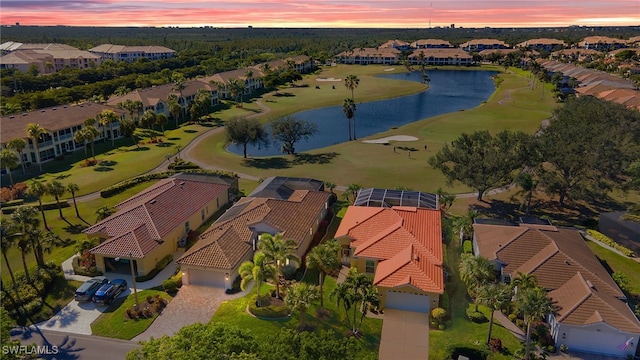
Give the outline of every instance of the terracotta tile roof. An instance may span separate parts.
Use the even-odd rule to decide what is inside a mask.
[[[437,39],[421,39],[411,43],[411,47],[417,48],[421,46],[433,45],[438,46],[443,46],[450,47],[452,46],[450,42],[445,40]]]
[[[620,319],[636,319],[623,300],[625,296],[615,282],[588,247],[578,230],[548,226],[536,226],[521,224],[517,226],[505,226],[481,224],[474,224],[475,239],[480,255],[503,264],[503,273],[516,277],[518,272],[534,275],[539,285],[549,291],[550,298],[563,308],[558,312],[558,321],[573,324],[582,324],[602,318],[604,322],[620,329],[628,329],[629,323],[640,330],[640,322]],[[609,304],[601,309],[599,302]],[[596,309],[600,314],[593,314]]]
[[[24,113],[0,117],[0,126],[3,142],[16,138],[27,138],[25,129],[28,123],[36,123],[50,132],[68,128],[82,124],[87,118],[93,118],[104,110],[112,110],[119,116],[124,115],[124,111],[114,107],[104,105],[97,103],[88,102],[76,105],[65,105],[47,108]]]
[[[441,214],[439,210],[410,207],[375,208],[360,206],[350,206],[347,211],[336,233],[335,237],[348,236],[351,240],[351,247],[355,256],[369,258],[378,259],[379,263],[376,272],[376,278],[380,281],[379,285],[393,287],[408,283],[424,291],[441,293],[444,289],[443,274],[441,266],[443,257],[442,242]]]
[[[531,39],[517,44],[517,46],[522,47],[532,46],[545,45],[557,45],[566,46],[566,43],[562,40],[547,38],[539,38],[535,39]]]
[[[509,45],[504,42],[504,41],[496,39],[488,39],[484,38],[486,39],[473,39],[459,45],[460,48],[466,47],[472,45],[487,45],[485,46],[499,45],[507,47],[509,47]]]
[[[299,247],[309,235],[309,228],[316,228],[316,220],[328,201],[330,194],[326,192],[302,190],[293,193],[290,200],[269,199],[261,198],[243,198],[232,207],[203,233],[196,244],[176,261],[180,264],[231,270],[238,266],[240,261],[249,253],[253,251],[253,243],[257,236],[254,229],[257,224],[266,224],[282,233],[286,239],[294,239]]]
[[[574,276],[557,289],[549,292],[550,297],[553,299],[557,307],[556,314],[556,320],[564,324],[579,325],[586,325],[598,323],[605,323],[622,331],[640,333],[640,323],[625,302],[600,291],[597,285],[593,284],[583,276],[581,272],[577,272]]]
[[[443,274],[442,267],[434,263],[428,253],[422,251],[420,246],[412,244],[388,260],[381,262],[377,267],[374,279],[374,285],[391,288],[399,287],[405,285],[410,285],[425,292],[440,293],[444,293]]]
[[[127,239],[138,243],[141,257],[149,253],[175,228],[181,226],[193,215],[205,207],[208,202],[216,198],[222,193],[228,191],[229,185],[218,184],[218,181],[207,175],[183,177],[179,174],[173,177],[159,181],[157,184],[139,193],[117,205],[118,211],[113,215],[84,230],[85,234],[102,234],[108,238],[103,243],[91,250],[93,253],[111,256],[123,256],[121,251],[131,251],[133,244],[128,244]],[[133,232],[143,226],[146,230],[146,235],[135,233],[136,236],[121,237],[125,234]],[[147,242],[147,238],[154,239],[153,243]]]
[[[425,49],[418,49],[408,56],[409,59],[418,58],[420,53],[423,53],[425,58],[433,57],[436,58],[446,58],[469,59],[473,57],[467,53],[459,48],[427,48]]]

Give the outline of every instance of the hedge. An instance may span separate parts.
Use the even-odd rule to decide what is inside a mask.
[[[2,213],[5,214],[11,214],[17,210],[19,208],[23,206],[28,206],[35,207],[39,212],[40,208],[39,205],[35,204],[36,205],[32,204],[33,205],[25,205],[6,207],[2,206]],[[42,206],[44,210],[49,210],[58,209],[58,203],[54,201],[52,202],[43,203]],[[65,208],[70,206],[70,205],[67,201],[63,200],[61,201],[60,202],[60,207]]]
[[[472,252],[472,242],[469,240],[465,240],[463,243],[463,252],[466,253],[471,254]]]
[[[3,203],[3,207],[8,207],[19,206],[24,204],[24,199],[15,199],[17,200],[12,200],[4,202]]]
[[[619,244],[607,236],[597,231],[590,229],[586,231],[587,234],[596,240],[601,242],[618,250],[628,257],[630,257],[634,255],[633,251]]]
[[[141,183],[153,180],[157,180],[164,179],[176,174],[176,171],[167,171],[167,172],[144,174],[118,183],[104,189],[100,193],[101,198],[107,198],[113,196],[122,192]],[[193,169],[189,169],[187,170],[177,172],[191,173],[208,174],[217,175],[224,178],[236,178],[237,174],[230,172],[209,170]]]
[[[255,316],[259,318],[270,319],[279,319],[287,317],[290,315],[290,311],[286,305],[276,306],[270,305],[270,299],[268,296],[262,295],[261,299],[262,301],[262,306],[260,307],[257,306],[257,294],[252,296],[249,303],[249,312]]]

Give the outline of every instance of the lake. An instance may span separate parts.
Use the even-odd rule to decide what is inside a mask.
[[[494,71],[433,70],[428,72],[430,89],[416,94],[372,102],[357,103],[358,89],[355,90],[357,108],[355,116],[357,137],[362,138],[413,122],[447,113],[475,108],[487,99],[495,90],[494,80],[490,77],[498,73]],[[297,118],[306,120],[317,124],[319,132],[305,141],[304,139],[294,145],[297,153],[348,141],[347,120],[342,110],[342,106],[338,105],[299,112],[292,115]],[[251,157],[281,155],[280,144],[273,143],[267,148],[260,148],[249,145],[246,150]],[[419,82],[421,78],[420,73],[416,71],[411,73],[381,75],[380,77]],[[242,156],[242,146],[230,145],[226,150]],[[343,81],[333,83],[323,83],[319,86],[344,86]]]

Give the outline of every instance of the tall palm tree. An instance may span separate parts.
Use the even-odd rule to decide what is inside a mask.
[[[85,160],[87,160],[88,156],[87,152],[86,135],[86,128],[84,128],[78,130],[74,132],[73,137],[75,143],[79,144],[83,144],[83,146],[85,154]]]
[[[16,245],[16,238],[20,235],[16,228],[13,224],[9,224],[6,222],[0,222],[0,250],[4,258],[6,266],[12,280],[12,286],[15,288],[17,284],[7,256],[9,249]]]
[[[47,184],[47,192],[55,198],[59,212],[60,218],[64,218],[62,211],[62,207],[59,200],[60,197],[63,196],[66,191],[65,187],[61,182],[57,180],[53,180]]]
[[[14,184],[12,176],[11,169],[18,165],[18,157],[15,152],[8,148],[5,148],[0,151],[0,166],[5,168],[9,177],[11,186]]]
[[[167,103],[169,110],[170,114],[174,117],[176,130],[179,126],[179,119],[180,115],[182,112],[182,108],[178,100],[178,97],[174,94],[169,94],[167,99]]]
[[[288,261],[295,261],[299,264],[300,260],[296,254],[297,246],[296,242],[291,239],[284,240],[283,236],[280,232],[274,236],[265,232],[260,237],[258,244],[258,249],[264,253],[267,263],[272,265],[274,268],[273,277],[276,287],[276,297],[280,299],[280,278],[281,272],[280,268],[288,263]]]
[[[18,227],[20,235],[17,244],[21,250],[23,263],[26,274],[28,271],[26,264],[26,255],[29,251],[33,251],[36,262],[39,266],[43,266],[44,262],[42,258],[42,249],[37,236],[40,232],[39,225],[41,224],[37,218],[37,211],[32,207],[23,206],[17,209],[11,216],[11,221]]]
[[[478,295],[479,301],[482,304],[488,307],[491,311],[487,341],[488,345],[491,339],[494,316],[494,311],[500,311],[508,304],[509,304],[513,295],[513,290],[509,285],[502,283],[491,283],[482,287],[482,288]]]
[[[42,136],[47,131],[38,124],[32,123],[28,123],[26,129],[26,133],[30,139],[31,138],[33,142],[36,155],[36,160],[39,166],[39,171],[42,172],[42,164],[41,164],[39,151],[38,142]]]
[[[92,126],[87,126],[81,130],[85,133],[84,134],[86,141],[90,143],[91,145],[92,156],[95,161],[95,140],[100,134],[96,127],[91,125]]]
[[[137,126],[133,120],[130,119],[120,120],[120,129],[123,135],[131,138],[134,144],[138,149],[139,147],[137,140],[135,136],[135,131],[137,127]]]
[[[256,291],[258,295],[257,302],[257,306],[261,307],[261,287],[264,279],[270,277],[273,271],[273,267],[269,266],[264,253],[258,251],[254,254],[253,261],[244,261],[239,268],[239,273],[241,277],[241,281],[240,286],[243,291],[247,288],[248,284],[252,281],[256,281]]]
[[[525,216],[529,215],[530,208],[532,199],[538,185],[538,180],[534,179],[531,173],[526,172],[522,172],[517,176],[516,181],[517,185],[522,189],[516,193],[519,195],[524,195],[524,200],[526,201],[526,205]]]
[[[47,187],[41,182],[37,180],[32,180],[30,184],[27,189],[27,194],[34,197],[38,198],[39,208],[43,219],[43,223],[46,229],[49,230],[44,209],[42,202],[42,198],[47,192]]]
[[[254,73],[253,70],[249,69],[245,72],[246,81],[250,91],[252,90],[251,82],[252,82],[253,77]]]
[[[318,287],[304,283],[297,283],[288,290],[285,300],[285,304],[289,307],[291,311],[298,311],[300,314],[300,327],[304,326],[305,316],[309,308],[321,295],[319,294]]]
[[[161,113],[157,115],[155,120],[155,124],[161,126],[162,136],[164,136],[164,127],[168,122],[167,116]]]
[[[350,142],[352,140],[351,131],[351,121],[354,117],[355,116],[356,106],[353,100],[349,98],[346,98],[343,102],[342,110],[345,115],[347,119],[348,129],[348,136]]]
[[[354,91],[358,86],[360,81],[358,77],[356,75],[350,74],[352,75],[347,75],[344,80],[345,87],[349,90],[350,90],[352,95],[351,99],[354,103],[355,104]],[[355,114],[354,112],[353,123],[353,139],[355,140],[357,139],[356,132],[356,127]],[[354,109],[355,111],[355,106],[354,104]]]
[[[230,79],[229,82],[229,88],[231,96],[235,99],[237,108],[242,106],[242,95],[244,91],[244,83],[238,79]]]
[[[113,110],[107,109],[108,110],[104,110],[99,114],[100,122],[103,127],[107,125],[109,125],[110,136],[112,145],[112,148],[114,145],[114,139],[115,137],[113,131],[113,124],[117,122],[118,122],[119,118],[118,116]],[[105,139],[106,141],[106,136]]]
[[[306,263],[307,267],[319,270],[319,275],[320,303],[320,307],[324,309],[323,296],[323,290],[324,280],[327,274],[340,268],[340,262],[338,256],[340,246],[337,241],[331,240],[315,247],[309,252],[306,258]]]
[[[552,307],[545,290],[537,287],[520,290],[516,296],[516,308],[520,310],[524,315],[524,320],[527,325],[525,355],[525,359],[529,359],[531,343],[531,324],[535,321],[543,318],[552,311]]]
[[[348,200],[350,204],[354,203],[357,197],[359,191],[363,188],[362,185],[353,183],[347,186],[347,188],[343,194],[343,197],[347,200]]]
[[[77,184],[73,183],[68,183],[66,187],[66,189],[72,196],[74,206],[76,214],[77,217],[80,218],[79,212],[77,207],[75,194],[78,190],[79,192],[79,187]]]
[[[7,147],[16,151],[19,155],[19,157],[23,175],[25,174],[25,162],[24,158],[23,153],[24,148],[26,148],[27,144],[25,140],[21,138],[16,138],[11,140],[7,143]]]
[[[512,282],[512,286],[516,292],[521,290],[533,288],[537,287],[537,280],[535,275],[524,273],[518,271],[516,276]]]
[[[461,279],[467,286],[468,292],[475,300],[475,311],[478,312],[479,296],[482,286],[495,279],[494,267],[492,262],[485,258],[480,256],[474,256],[471,254],[462,254],[459,263],[459,274]]]

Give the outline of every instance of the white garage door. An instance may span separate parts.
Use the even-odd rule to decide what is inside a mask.
[[[196,269],[189,269],[189,284],[194,285],[199,285],[219,287],[225,287],[225,278],[223,273],[204,270]]]
[[[425,313],[429,313],[430,309],[430,300],[428,296],[424,295],[420,295],[409,293],[387,291],[385,301],[385,308],[391,308],[400,310],[420,312]]]

